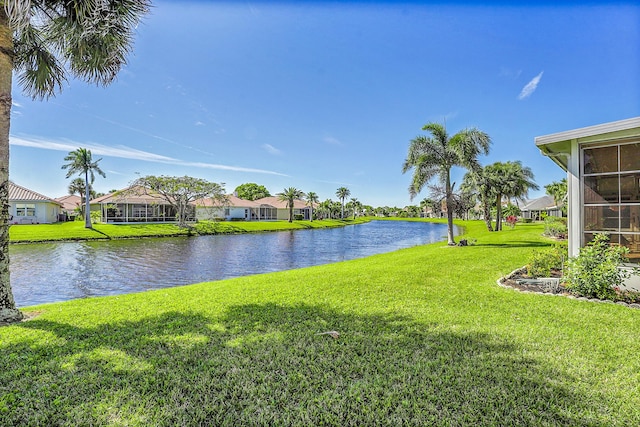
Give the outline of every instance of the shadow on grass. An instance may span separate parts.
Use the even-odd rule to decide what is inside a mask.
[[[523,347],[491,335],[447,331],[437,325],[424,325],[404,317],[356,316],[314,305],[285,306],[266,304],[234,306],[218,318],[192,313],[168,313],[135,321],[81,328],[40,318],[17,325],[18,335],[0,346],[0,425],[442,425],[552,425],[595,426],[609,424],[592,418],[594,413],[609,414],[616,412],[606,406],[606,399],[593,391],[587,396],[575,391],[573,379],[539,361],[523,356]],[[337,339],[317,333],[335,329],[342,335]]]
[[[528,247],[532,248],[547,247],[552,247],[553,243],[549,242],[550,243],[539,241],[504,241],[506,242],[484,243],[475,243],[474,246],[489,247],[496,247],[515,248]]]

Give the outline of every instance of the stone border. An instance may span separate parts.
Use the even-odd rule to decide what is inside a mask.
[[[526,272],[526,266],[514,270],[506,276],[500,278],[496,282],[500,287],[507,288],[518,292],[552,296],[561,296],[576,300],[619,305],[634,309],[640,309],[640,304],[636,303],[628,303],[621,301],[616,302],[609,300],[602,300],[595,298],[577,297],[571,294],[565,292],[561,293],[557,293],[537,291],[522,290],[506,284],[505,281],[512,278],[515,274]]]

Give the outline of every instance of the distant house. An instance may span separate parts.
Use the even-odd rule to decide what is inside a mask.
[[[143,191],[135,188],[126,188],[97,198],[90,201],[91,211],[100,211],[101,222],[112,223],[136,223],[143,222],[147,223],[176,222],[176,209],[165,200],[158,195],[148,195],[143,193]],[[188,216],[190,219],[195,220],[195,205],[193,205]]]
[[[279,198],[274,196],[270,196],[256,200],[255,202],[260,204],[260,214],[259,219],[266,219],[289,220],[289,209],[287,206],[287,201],[279,200]],[[307,220],[311,219],[311,209],[304,200],[296,199],[294,203],[293,215],[302,215],[303,219]]]
[[[233,220],[256,220],[259,216],[260,204],[253,201],[242,199],[234,195],[228,195],[226,202],[221,204],[211,198],[202,199],[195,202],[196,208],[196,220],[212,220],[216,219]]]
[[[541,220],[545,216],[562,217],[562,212],[561,208],[557,206],[553,197],[548,195],[546,195],[539,198],[526,201],[525,202],[521,209],[521,213],[522,217],[534,220]]]
[[[59,221],[59,216],[62,210],[61,204],[55,200],[41,194],[18,185],[9,181],[9,224],[31,224],[54,223]]]
[[[634,118],[556,133],[535,138],[535,143],[542,152],[567,172],[568,194],[568,225],[569,255],[574,256],[579,255],[579,249],[593,239],[595,233],[609,233],[612,244],[625,246],[630,249],[629,257],[632,262],[640,263],[640,117]],[[636,288],[640,291],[640,277],[636,277]]]
[[[54,200],[61,204],[62,208],[62,213],[66,215],[67,217],[71,216],[76,215],[81,207],[82,202],[82,198],[80,196],[73,194],[75,195],[68,195],[56,198]]]

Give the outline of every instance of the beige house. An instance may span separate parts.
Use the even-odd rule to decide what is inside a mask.
[[[73,194],[75,195],[68,195],[56,198],[54,200],[61,204],[62,208],[62,213],[68,216],[76,215],[81,207],[82,199],[80,196]]]
[[[252,201],[239,198],[234,195],[228,195],[225,203],[221,203],[210,198],[199,200],[195,202],[196,206],[196,219],[201,220],[245,220],[247,221],[263,219],[271,219],[271,206],[263,206],[259,203]]]
[[[142,191],[138,191],[134,188],[126,188],[92,200],[90,202],[91,212],[98,211],[101,213],[101,222],[111,223],[168,222],[176,222],[176,209],[160,196],[144,194]],[[192,205],[192,211],[189,216],[191,220],[195,220],[195,205]]]
[[[640,263],[640,116],[629,119],[613,122],[536,137],[535,142],[542,153],[550,158],[567,172],[568,190],[568,217],[569,251],[570,256],[577,256],[580,248],[593,239],[595,233],[609,233],[612,243],[628,247],[630,251],[629,258],[632,263]],[[639,277],[635,282],[640,286]]]
[[[256,200],[255,202],[258,203],[266,209],[268,207],[272,208],[270,215],[272,217],[268,219],[289,220],[289,209],[287,205],[287,201],[279,200],[278,197],[272,196]],[[296,199],[294,203],[293,215],[302,215],[303,220],[311,220],[311,209],[304,200]]]
[[[59,221],[59,216],[62,211],[62,207],[60,203],[53,199],[9,181],[9,224],[31,224],[54,223]]]

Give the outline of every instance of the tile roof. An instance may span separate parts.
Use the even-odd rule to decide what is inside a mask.
[[[279,209],[287,209],[287,202],[279,199],[275,196],[265,197],[254,201],[260,205],[269,205]],[[308,207],[305,201],[298,199],[294,199],[294,208],[299,209],[303,209]]]
[[[136,188],[129,187],[91,200],[90,203],[93,204],[121,203],[140,204],[168,204],[167,201],[158,195],[148,195],[143,193],[143,190],[136,190]]]
[[[80,205],[82,200],[80,196],[73,194],[75,195],[68,195],[60,197],[54,199],[62,205],[63,209],[70,211],[75,210]]]
[[[26,188],[9,181],[9,201],[35,201],[48,202],[56,204],[60,204],[58,201]]]
[[[228,207],[241,207],[245,208],[260,207],[260,204],[253,201],[242,199],[236,196],[232,195],[227,195],[228,203],[223,204],[223,206]],[[212,198],[207,198],[195,201],[195,205],[206,207],[221,206],[217,203],[213,202]]]

